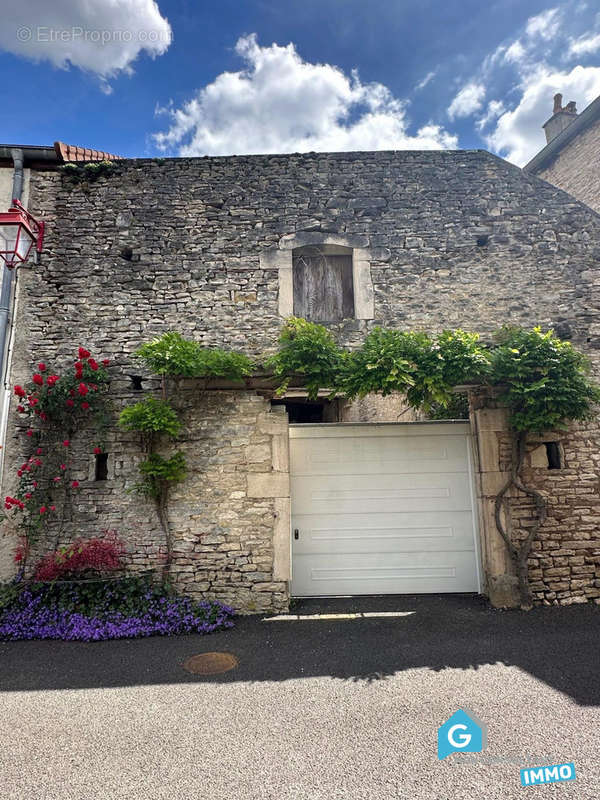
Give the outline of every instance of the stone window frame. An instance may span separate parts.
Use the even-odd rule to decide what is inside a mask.
[[[352,250],[352,261],[354,304],[354,320],[374,320],[374,296],[371,272],[371,264],[374,259],[370,250],[368,237],[360,235],[309,233],[286,234],[279,239],[278,247],[263,251],[260,255],[260,265],[262,269],[279,270],[279,297],[278,306],[279,314],[283,319],[293,315],[293,251],[301,247],[330,245],[348,248]]]

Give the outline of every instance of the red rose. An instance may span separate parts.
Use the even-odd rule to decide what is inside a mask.
[[[95,371],[98,369],[98,364],[93,358],[89,358],[87,362],[91,369]]]
[[[72,481],[71,486],[73,488],[77,488],[79,487],[79,483],[77,480],[73,480],[75,481]]]
[[[26,493],[25,495],[26,499],[31,499],[32,495],[31,493]]]
[[[66,466],[65,464],[61,464],[60,467],[61,470],[66,470]]]
[[[46,364],[42,362],[38,364],[38,368],[40,372],[44,372],[46,369]]]
[[[69,398],[66,400],[66,404],[68,407],[72,407],[74,406],[74,402],[73,399]]]
[[[59,376],[55,375],[52,375],[48,376],[47,381],[46,381],[48,386],[54,386],[57,381],[59,380]]]
[[[57,477],[54,477],[53,481],[57,483],[58,482],[60,482],[61,478],[60,476],[55,476]]]
[[[40,418],[42,421],[46,421],[48,418],[44,411],[39,413]]]
[[[38,482],[35,481],[34,480],[32,484],[34,488],[37,488],[38,486]]]
[[[25,409],[22,405],[18,405],[20,406],[17,406],[17,412],[22,413],[26,412],[25,411]]]
[[[51,505],[50,508],[51,511],[55,511],[56,509],[57,508],[53,505]]]
[[[90,406],[91,405],[87,402],[83,402],[81,405],[81,407],[83,410],[87,410]]]
[[[87,385],[84,383],[80,383],[78,387],[78,391],[80,395],[85,396],[88,392],[89,391]]]
[[[79,347],[78,354],[80,359],[86,359],[90,357],[90,352],[84,348],[83,347]]]
[[[34,431],[30,429],[26,433],[26,435],[30,437],[33,436]]]
[[[34,396],[30,396],[28,399],[28,404],[29,402],[30,407],[35,407],[39,402],[39,398],[38,398]]]
[[[65,440],[64,439],[63,444],[65,447],[69,447],[70,443],[70,441],[69,440]]]
[[[26,392],[21,386],[17,385],[14,388],[14,392],[16,396],[20,397],[24,397],[26,396]]]
[[[36,455],[42,455],[43,451],[41,447],[36,450]]]
[[[38,373],[37,373],[33,375],[33,382],[38,385],[43,385],[44,381],[43,376]]]
[[[39,513],[42,514],[43,514],[47,511],[47,507],[46,506],[42,506],[40,509]]]
[[[102,453],[102,448],[100,447],[95,447],[93,451],[95,455],[96,454],[97,455]]]
[[[103,359],[102,362],[103,366],[108,367],[110,363],[110,360],[108,359]]]
[[[17,476],[22,478],[23,472],[20,468],[17,472]]]

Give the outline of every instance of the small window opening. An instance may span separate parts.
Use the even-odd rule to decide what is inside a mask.
[[[136,375],[129,375],[132,383],[132,389],[135,391],[143,391],[143,380],[142,376]]]
[[[558,442],[552,441],[554,442],[544,442],[548,461],[548,469],[562,469],[560,448]]]
[[[133,250],[131,247],[125,246],[127,247],[122,248],[120,252],[120,256],[125,260],[130,261],[132,261],[133,257]]]
[[[289,423],[294,424],[304,423],[308,424],[334,422],[339,422],[339,405],[337,400],[331,401],[325,398],[315,401],[311,401],[301,398],[292,398],[294,399],[274,400],[270,403],[274,406],[280,405],[284,406],[288,415]]]
[[[95,456],[95,481],[106,481],[108,478],[108,453],[102,453]]]
[[[477,246],[482,247],[484,247],[488,245],[489,241],[489,235],[482,235],[477,238],[476,242]]]

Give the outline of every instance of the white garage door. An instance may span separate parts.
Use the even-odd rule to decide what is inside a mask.
[[[469,446],[469,425],[462,423],[416,423],[412,424],[378,424],[302,425],[290,426],[292,506],[292,595],[307,596],[479,591],[478,568]]]

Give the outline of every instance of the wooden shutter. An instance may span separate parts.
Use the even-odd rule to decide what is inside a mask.
[[[293,260],[293,277],[294,315],[316,322],[333,322],[354,317],[354,304],[352,262],[352,255],[327,255],[312,251],[308,254],[295,254]]]

